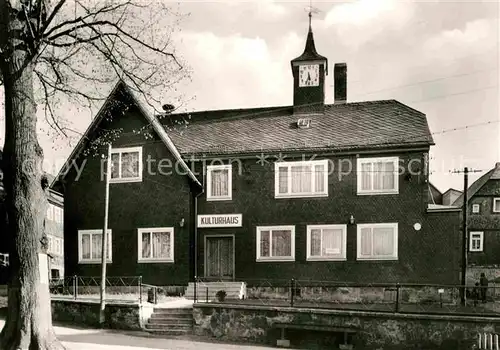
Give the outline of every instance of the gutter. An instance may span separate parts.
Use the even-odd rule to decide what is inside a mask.
[[[203,188],[198,194],[193,194],[194,203],[193,220],[195,226],[194,227],[194,248],[195,252],[194,253],[194,271],[195,283],[198,276],[198,227],[197,223],[198,209],[198,199],[204,192]],[[196,282],[195,285],[196,287]]]
[[[461,209],[457,207],[455,208],[427,208],[426,212],[428,213],[432,213],[449,212],[461,212]]]
[[[235,158],[242,159],[255,159],[260,156],[262,152],[266,155],[270,155],[273,153],[286,153],[287,157],[291,158],[304,156],[305,155],[313,155],[321,151],[321,157],[328,157],[332,156],[336,157],[343,156],[351,156],[359,154],[403,153],[422,152],[420,151],[429,152],[429,146],[421,146],[423,147],[407,148],[394,148],[372,149],[365,149],[347,150],[335,152],[330,149],[328,150],[319,149],[315,150],[268,150],[247,152],[237,153],[239,152],[223,153],[219,153],[215,152],[211,153],[197,153],[183,152],[183,157],[186,159],[190,159],[197,161],[216,159],[224,158],[225,159]]]

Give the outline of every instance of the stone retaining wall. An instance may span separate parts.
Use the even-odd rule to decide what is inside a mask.
[[[301,286],[296,288],[295,299],[299,301],[329,302],[350,303],[394,303],[396,300],[396,292],[395,288],[377,287],[308,287]],[[400,287],[399,294],[400,302],[415,303],[438,302],[443,301],[443,303],[454,304],[458,302],[459,294],[458,288],[444,288],[442,295],[437,291],[441,288],[435,287]],[[248,299],[277,300],[286,300],[290,298],[290,288],[286,287],[250,287],[246,289]]]
[[[52,317],[54,321],[65,322],[75,324],[81,324],[92,327],[99,327],[99,303],[92,301],[66,300],[52,300]],[[113,329],[134,330],[141,330],[141,324],[145,323],[143,313],[140,306],[136,304],[129,304],[107,303],[105,311],[106,322],[104,327]]]
[[[275,341],[279,338],[279,332],[272,327],[273,323],[310,324],[350,327],[358,328],[359,332],[355,340],[355,348],[384,350],[389,349],[470,349],[471,343],[477,336],[477,332],[500,332],[500,318],[491,318],[437,315],[394,314],[375,312],[367,312],[340,310],[327,310],[297,309],[274,307],[219,304],[196,304],[193,311],[194,315],[194,332],[198,335],[206,335],[229,341],[242,341],[275,345]],[[300,339],[298,331],[293,331],[290,336],[296,335]]]

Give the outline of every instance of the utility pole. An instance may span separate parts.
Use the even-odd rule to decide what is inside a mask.
[[[463,239],[462,248],[462,255],[461,278],[461,282],[462,286],[460,294],[461,296],[461,302],[462,306],[466,306],[466,276],[468,252],[468,238],[467,225],[468,195],[468,175],[469,171],[468,167],[465,167],[463,173],[464,171],[464,182],[463,199],[462,217],[463,215],[462,224],[462,241]]]
[[[480,170],[472,170],[465,166],[463,171],[461,170],[453,171],[453,173],[463,173],[464,175],[463,203],[462,206],[462,247],[461,253],[462,257],[461,262],[461,284],[460,293],[461,305],[464,306],[466,305],[466,276],[468,261],[469,240],[468,239],[468,220],[467,216],[468,212],[468,177],[469,173],[473,172],[480,172]]]
[[[102,327],[105,322],[105,300],[106,278],[107,256],[107,247],[108,237],[107,233],[108,229],[109,196],[109,180],[111,165],[111,144],[108,145],[106,163],[105,186],[105,207],[104,220],[101,249],[101,275],[100,298],[99,322]]]

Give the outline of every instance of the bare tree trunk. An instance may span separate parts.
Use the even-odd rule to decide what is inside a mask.
[[[4,179],[8,220],[8,228],[13,238],[9,244],[10,278],[8,289],[8,313],[6,323],[0,335],[0,350],[63,349],[64,347],[57,341],[52,327],[50,295],[48,285],[48,276],[40,276],[39,252],[43,252],[41,241],[44,235],[44,224],[47,202],[42,184],[42,168],[43,152],[38,142],[36,125],[37,121],[33,87],[33,65],[26,60],[29,49],[18,40],[17,35],[21,32],[22,24],[14,17],[8,18],[4,11],[1,23],[4,48],[11,51],[9,59],[1,65],[5,94],[5,144],[3,157]],[[4,1],[0,1],[0,11],[6,10]],[[4,40],[9,34],[14,32],[15,36]]]

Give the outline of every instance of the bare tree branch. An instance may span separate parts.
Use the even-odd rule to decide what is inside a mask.
[[[44,33],[50,25],[54,19],[56,17],[63,6],[65,4],[66,0],[60,0],[56,5],[51,13],[48,17],[43,23],[43,27],[38,31],[38,37],[42,37]]]
[[[42,85],[44,92],[44,97],[47,103],[44,104],[44,105],[45,118],[51,127],[56,127],[63,135],[67,137],[67,135],[64,130],[60,127],[52,108],[50,101],[50,96],[48,88],[44,77],[39,73],[35,71],[35,73],[40,81]],[[49,119],[50,116],[50,121]]]

